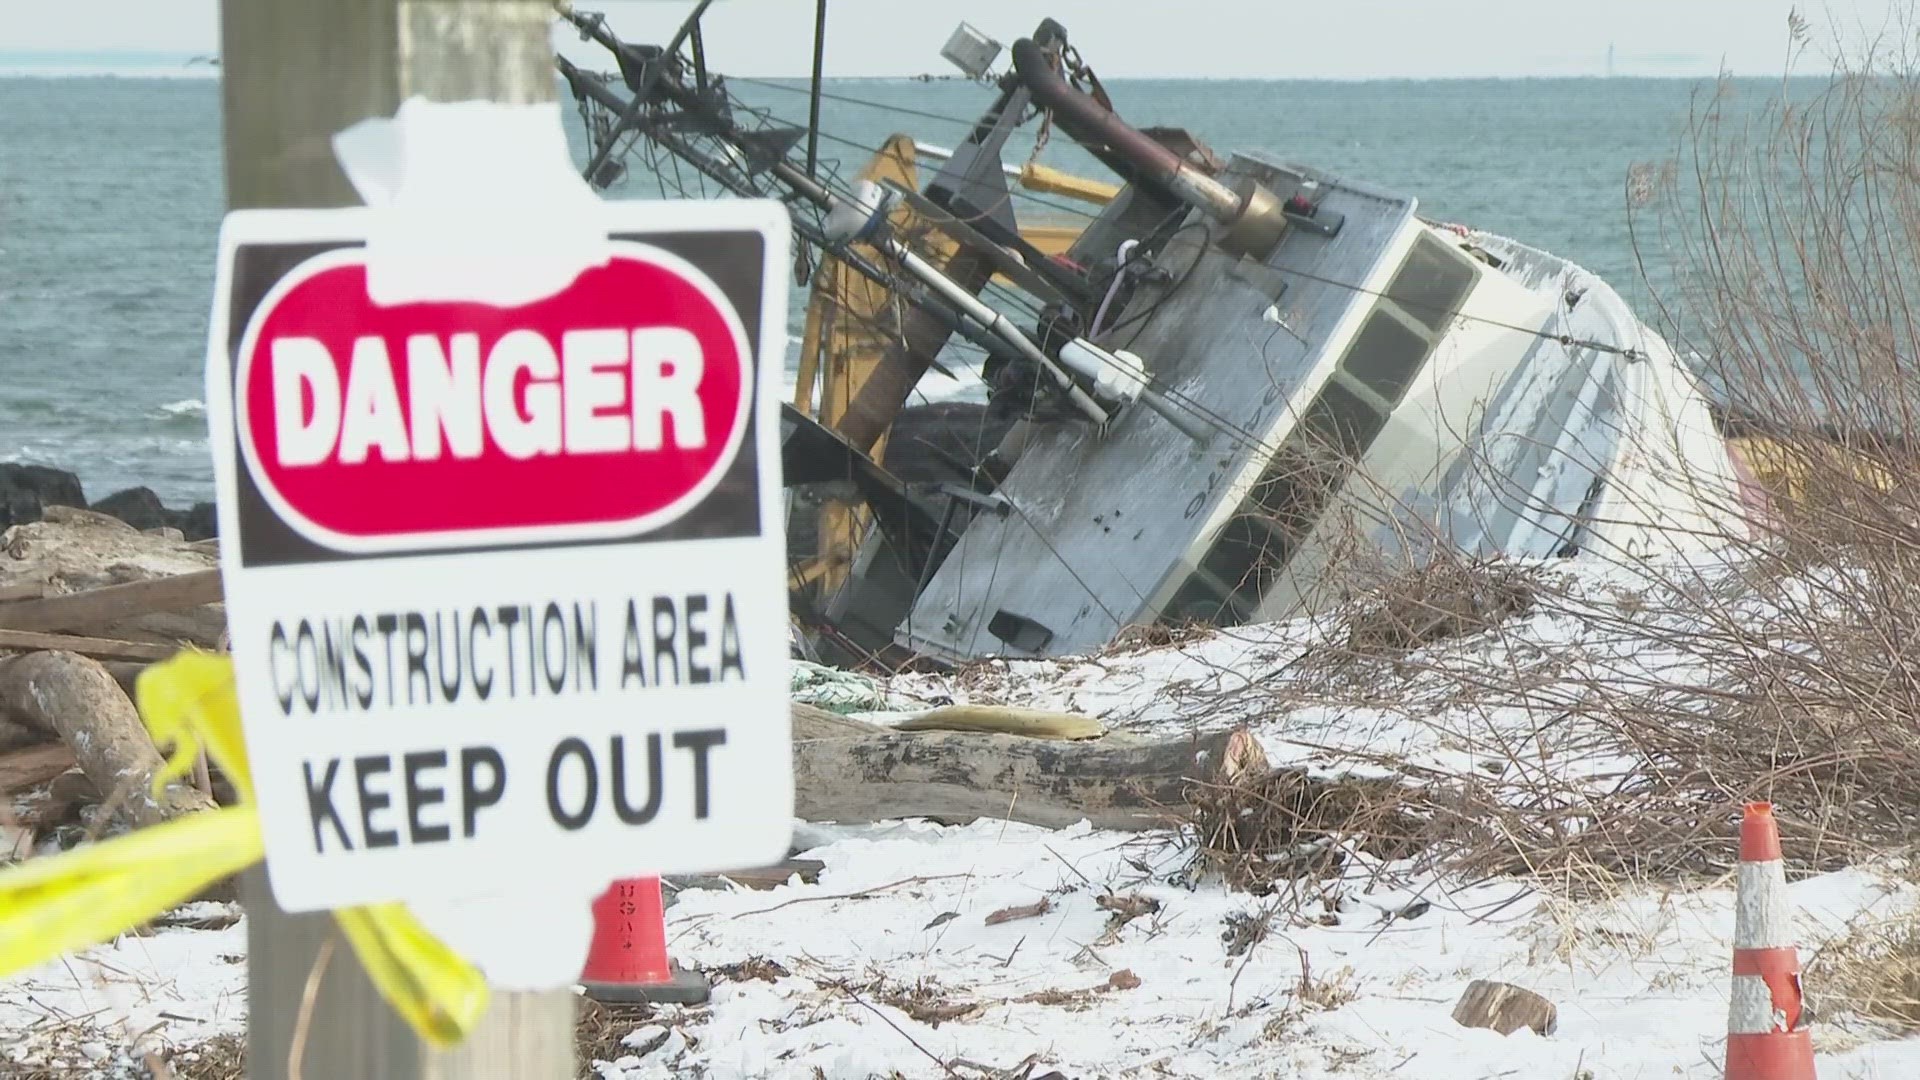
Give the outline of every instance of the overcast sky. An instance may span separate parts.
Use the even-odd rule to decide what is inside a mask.
[[[1779,75],[1784,58],[1790,0],[1230,0],[830,0],[826,71],[847,77],[950,71],[936,53],[961,17],[1005,44],[1029,33],[1043,14],[1059,19],[1095,70],[1106,76],[1328,77],[1333,78],[1600,74],[1611,43],[1618,74],[1711,75],[1723,66],[1741,75]],[[217,0],[0,0],[0,51],[117,51],[216,52],[218,41]],[[802,75],[809,68],[814,4],[809,0],[718,0],[707,18],[709,61],[716,69],[740,75]],[[693,0],[575,0],[582,9],[606,11],[616,31],[629,40],[664,40]],[[1820,26],[1844,28],[1851,38],[1887,27],[1890,11],[1908,12],[1915,0],[1805,0],[1798,6]],[[556,34],[562,50],[603,65],[604,54]]]

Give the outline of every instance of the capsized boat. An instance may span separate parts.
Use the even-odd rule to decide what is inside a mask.
[[[1221,155],[1185,130],[1128,125],[1060,25],[1049,19],[1010,47],[1010,68],[989,78],[1000,45],[964,23],[943,51],[990,99],[967,140],[946,151],[898,134],[857,177],[834,177],[798,149],[810,133],[749,109],[703,61],[699,30],[704,1],[665,48],[624,43],[595,15],[567,16],[618,60],[618,75],[596,75],[560,58],[594,144],[585,174],[603,187],[621,177],[620,148],[643,144],[699,171],[729,193],[786,198],[799,242],[817,257],[795,403],[783,405],[783,464],[792,496],[793,608],[805,653],[837,662],[958,664],[985,656],[1043,657],[1097,650],[1132,626],[1262,622],[1321,611],[1367,581],[1453,550],[1487,557],[1637,557],[1707,546],[1748,529],[1739,509],[1749,490],[1699,382],[1610,285],[1580,267],[1518,241],[1424,218],[1416,196],[1249,147]],[[899,433],[916,422],[905,402],[957,335],[984,350],[988,395],[973,444],[904,463]],[[1006,163],[1002,152],[1015,128],[1041,120],[1073,139],[1113,174],[1110,182]],[[1082,229],[1020,221],[1014,186],[1060,192],[1098,207]]]

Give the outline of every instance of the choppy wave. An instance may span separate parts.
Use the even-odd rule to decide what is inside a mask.
[[[198,398],[189,398],[159,405],[156,411],[158,415],[173,418],[201,417],[206,415],[206,403]]]
[[[62,445],[55,440],[30,440],[6,449],[0,449],[0,464],[19,464],[60,466],[56,459]]]
[[[0,408],[0,419],[52,417],[59,416],[63,411],[62,405],[51,397],[35,395],[21,395],[5,402],[4,408]]]
[[[0,445],[0,464],[42,465],[73,472],[78,477],[89,500],[127,488],[145,485],[170,506],[183,506],[213,499],[211,464],[205,438],[184,438],[150,435],[104,441],[96,437],[74,435],[70,437],[43,437]]]

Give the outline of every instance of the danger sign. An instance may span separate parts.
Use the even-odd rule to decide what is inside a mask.
[[[351,248],[314,257],[276,284],[241,341],[238,374],[240,447],[275,512],[310,536],[342,549],[363,551],[442,545],[465,534],[476,540],[575,537],[592,527],[611,535],[661,524],[697,503],[715,486],[744,436],[753,370],[746,334],[731,303],[695,265],[654,246],[621,242],[607,266],[590,269],[561,294],[510,312],[470,304],[422,303],[379,309],[368,301],[365,264]],[[542,499],[500,500],[502,489],[546,492]]]
[[[776,402],[785,337],[788,222],[778,203],[606,203],[608,257],[557,292],[515,307],[441,298],[381,305],[369,298],[364,210],[233,213],[223,227],[207,377],[231,643],[275,898],[293,912],[396,899],[460,898],[497,889],[503,875],[685,873],[752,865],[785,855],[792,813],[784,554],[780,524]]]

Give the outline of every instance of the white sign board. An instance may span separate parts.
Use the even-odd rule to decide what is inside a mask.
[[[378,305],[367,294],[366,210],[235,212],[222,230],[206,379],[226,598],[239,696],[275,897],[292,912],[380,901],[447,899],[498,891],[504,883],[710,871],[771,862],[786,855],[792,812],[785,575],[777,422],[786,336],[790,222],[777,202],[604,202],[611,257],[553,295],[513,307],[453,299]]]

